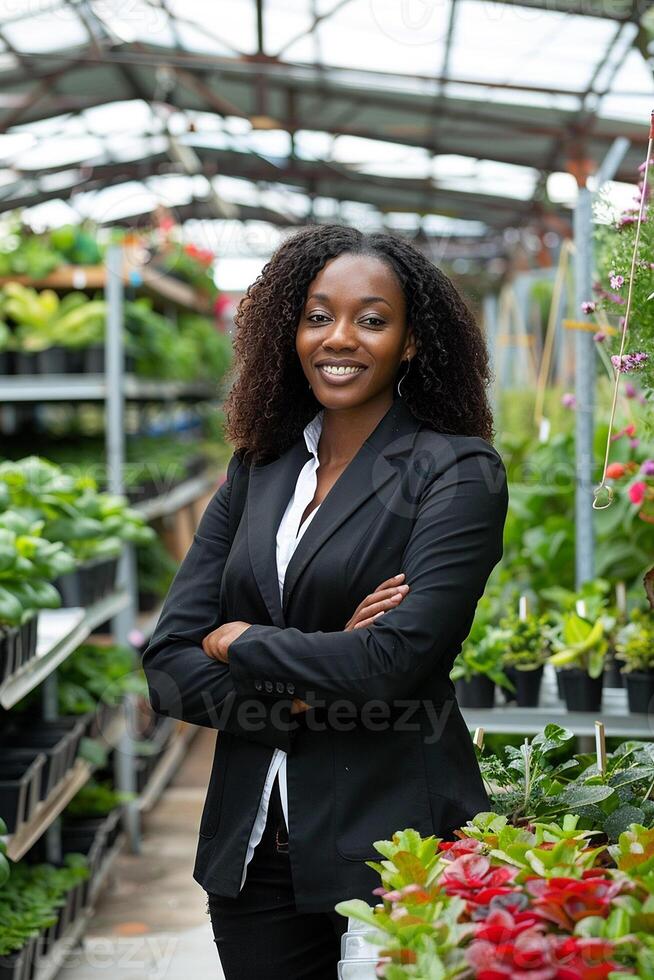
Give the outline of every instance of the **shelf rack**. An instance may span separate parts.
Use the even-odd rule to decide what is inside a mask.
[[[112,243],[107,250],[104,265],[64,267],[39,280],[16,276],[0,279],[0,287],[9,281],[59,291],[103,289],[106,301],[105,370],[102,374],[11,376],[0,377],[0,404],[9,412],[12,403],[38,404],[48,402],[101,402],[105,405],[107,482],[108,493],[123,495],[125,491],[123,474],[125,454],[124,414],[126,401],[220,400],[219,384],[181,382],[143,378],[125,372],[125,353],[123,343],[124,289],[127,284],[157,297],[168,310],[187,309],[210,317],[213,305],[188,285],[150,267],[135,267],[121,246]],[[65,609],[41,612],[36,656],[0,685],[0,706],[8,711],[25,695],[39,686],[43,697],[43,717],[49,720],[57,717],[57,667],[104,621],[111,622],[111,634],[119,644],[126,644],[136,621],[137,599],[136,564],[133,546],[127,544],[119,561],[116,592],[88,609]],[[140,805],[135,794],[135,756],[131,720],[136,712],[133,697],[128,695],[126,724],[116,740],[114,759],[116,788],[134,794],[134,799],[123,808],[123,828],[131,852],[140,851]],[[54,860],[60,852],[56,816],[91,773],[80,763],[70,775],[57,798],[41,809],[34,827],[24,829],[25,844],[14,842],[13,853],[22,852],[45,831],[49,852]],[[147,521],[167,516],[201,498],[217,482],[215,477],[196,476],[152,499],[134,504]],[[152,618],[148,627],[151,634],[157,619]],[[184,749],[182,740],[176,750]]]
[[[0,403],[58,401],[104,401],[110,398],[110,382],[104,374],[86,374],[80,375],[50,374],[29,376],[2,376],[0,388]],[[218,388],[210,384],[147,379],[126,372],[122,377],[121,387],[124,398],[131,401],[142,401],[204,400],[218,398]]]
[[[554,668],[547,663],[544,670],[539,708],[523,708],[501,703],[501,696],[498,691],[494,708],[460,708],[469,729],[483,728],[486,733],[523,734],[536,734],[550,723],[556,723],[582,737],[595,736],[595,720],[604,721],[607,736],[635,739],[650,739],[654,737],[654,722],[648,715],[630,713],[627,702],[626,689],[604,687],[601,712],[568,711],[558,695]]]
[[[135,283],[152,295],[182,309],[187,309],[205,316],[210,316],[212,312],[211,302],[200,294],[189,285],[151,266],[138,266],[130,262],[128,256],[122,253],[119,269],[119,274],[123,285]],[[108,278],[106,265],[78,265],[76,266],[63,266],[44,277],[37,279],[19,275],[7,277],[0,277],[0,287],[10,282],[14,282],[40,289],[48,289],[65,292],[74,290],[97,289],[106,289]]]
[[[47,798],[37,806],[31,819],[24,824],[14,833],[4,837],[8,858],[13,861],[17,861],[40,839],[71,800],[87,782],[97,767],[79,757],[66,775],[54,788]],[[124,719],[121,712],[103,736],[104,744],[109,748],[115,748],[123,736],[125,725]]]
[[[36,655],[7,678],[0,686],[0,705],[6,709],[11,708],[26,695],[44,682],[77,647],[86,640],[96,626],[113,617],[129,604],[129,594],[124,590],[119,590],[105,597],[87,608],[77,607],[40,611],[38,623]]]

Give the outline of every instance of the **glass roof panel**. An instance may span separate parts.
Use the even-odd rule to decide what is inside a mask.
[[[650,112],[654,109],[654,75],[638,51],[631,49],[617,71],[612,83],[610,93],[604,96],[600,104],[600,116],[606,118],[621,119],[649,124]]]
[[[25,150],[15,158],[14,162],[18,169],[39,171],[51,167],[66,165],[90,159],[102,155],[104,147],[103,142],[96,137],[90,135],[77,137],[73,136],[58,140],[48,140]]]
[[[34,0],[11,0],[0,7],[0,24],[7,24],[31,18],[35,12],[35,5]],[[57,14],[63,5],[62,0],[42,0],[38,5],[38,11],[44,15],[50,15]]]
[[[265,49],[266,54],[274,54],[286,59],[294,49],[293,43],[297,37],[310,31],[313,21],[310,6],[303,0],[267,0],[263,6],[264,16],[264,27]],[[315,61],[318,53],[315,47],[316,39],[309,39],[309,45],[313,47],[312,57],[308,60]]]
[[[88,34],[75,10],[71,7],[58,5],[46,13],[39,11],[19,20],[7,21],[2,26],[3,35],[7,42],[19,52],[40,53],[62,50],[84,44],[88,41]]]
[[[177,22],[181,45],[195,51],[212,51],[231,54],[235,52],[254,53],[256,49],[256,4],[247,0],[220,0],[219,4],[212,5],[203,0],[167,0],[166,6]]]
[[[450,71],[455,78],[471,78],[508,83],[528,84],[582,91],[590,82],[594,69],[616,32],[616,22],[590,17],[582,17],[548,10],[536,9],[491,2],[487,0],[465,0],[457,9],[454,43],[452,48]]]
[[[329,65],[357,68],[390,73],[431,74],[441,68],[451,0],[421,5],[416,11],[410,4],[398,4],[396,0],[353,0],[319,23],[317,30],[322,58]],[[300,60],[299,52],[292,45],[285,54],[289,60]]]

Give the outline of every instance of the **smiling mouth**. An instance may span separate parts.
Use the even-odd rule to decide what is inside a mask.
[[[316,366],[318,371],[332,377],[352,376],[361,373],[367,369],[362,366],[342,366],[322,364]]]

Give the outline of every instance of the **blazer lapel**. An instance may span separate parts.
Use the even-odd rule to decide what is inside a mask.
[[[380,494],[402,469],[401,461],[397,457],[409,457],[418,431],[422,423],[413,415],[401,398],[396,398],[390,407],[328,492],[297,545],[288,564],[284,581],[283,598],[283,616],[285,616],[291,596],[300,576],[319,549],[338,528],[373,494]]]
[[[283,628],[284,623],[280,598],[276,554],[276,539],[277,531],[287,505],[294,490],[300,471],[311,456],[304,439],[300,438],[288,450],[275,460],[262,466],[251,466],[247,498],[248,520],[248,547],[252,568],[259,590],[267,608],[273,625]]]
[[[248,493],[248,546],[253,572],[273,625],[285,628],[285,616],[291,596],[301,574],[323,543],[372,495],[381,492],[402,468],[401,457],[409,458],[421,423],[410,411],[401,398],[396,399],[329,491],[295,548],[288,565],[284,581],[283,602],[280,602],[276,553],[276,538],[278,527],[295,487],[299,473],[311,455],[302,436],[278,459],[265,465],[251,467]]]

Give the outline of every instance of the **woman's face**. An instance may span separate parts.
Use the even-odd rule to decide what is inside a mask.
[[[325,407],[342,408],[353,407],[384,393],[392,399],[395,380],[402,359],[414,356],[416,350],[413,333],[407,328],[405,294],[387,263],[371,256],[346,253],[328,261],[310,284],[296,333],[296,348],[304,372],[318,401]]]

